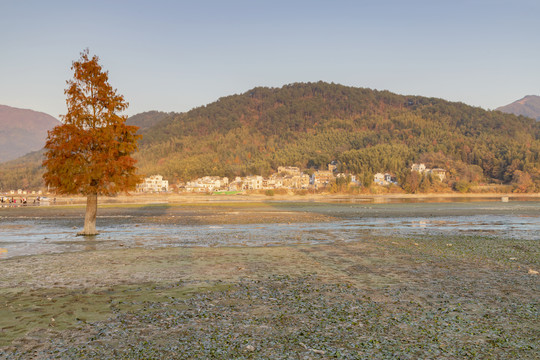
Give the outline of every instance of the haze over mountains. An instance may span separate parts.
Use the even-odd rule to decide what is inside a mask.
[[[47,135],[47,131],[60,123],[56,118],[44,113],[26,109],[20,109],[4,105],[0,105],[0,162],[4,162],[10,160],[15,159],[32,151],[40,150],[45,144],[45,140]]]
[[[531,119],[433,98],[400,95],[389,92],[319,82],[315,83],[296,83],[277,88],[258,87],[241,94],[224,97],[213,103],[182,113],[145,112],[129,118],[128,123],[141,127],[142,139],[136,156],[140,175],[162,174],[172,183],[191,180],[206,175],[226,176],[267,175],[283,165],[298,166],[304,169],[323,169],[330,161],[337,161],[341,172],[356,174],[368,183],[376,172],[390,172],[404,183],[413,162],[424,162],[427,166],[447,169],[449,183],[464,182],[490,182],[510,184],[520,181],[540,186],[540,123]],[[41,182],[41,154],[36,153],[0,165],[0,188],[16,188],[22,183],[37,187]]]
[[[532,95],[528,95],[523,98],[512,103],[504,106],[495,109],[506,113],[511,113],[517,115],[521,115],[530,117],[540,122],[540,96]]]

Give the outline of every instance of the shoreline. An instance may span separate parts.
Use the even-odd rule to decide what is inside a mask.
[[[378,203],[401,202],[436,202],[459,201],[502,201],[540,201],[540,193],[468,193],[464,194],[458,193],[397,194],[310,194],[300,195],[296,194],[276,195],[270,196],[262,194],[249,193],[229,194],[189,194],[167,193],[147,194],[132,193],[115,196],[101,196],[97,198],[100,205],[145,204],[171,204],[194,203],[247,202],[329,202]],[[44,207],[72,205],[86,205],[86,197],[79,195],[70,196],[60,195],[49,195],[56,199],[55,203],[48,201],[37,205],[30,203],[35,197],[27,197],[28,203],[23,206],[34,207]],[[10,204],[0,204],[0,208],[13,207],[20,207],[20,203]],[[18,195],[13,197],[18,199]]]

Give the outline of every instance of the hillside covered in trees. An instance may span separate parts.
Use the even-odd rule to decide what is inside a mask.
[[[415,162],[423,162],[429,167],[439,167],[447,170],[447,188],[466,183],[480,183],[513,184],[518,191],[540,191],[540,124],[529,118],[469,106],[462,103],[453,103],[441,99],[399,95],[389,92],[319,82],[315,83],[297,83],[278,88],[255,88],[243,94],[224,97],[215,102],[184,113],[154,113],[160,119],[152,119],[152,113],[144,113],[144,123],[156,124],[140,131],[143,136],[137,155],[139,171],[142,175],[162,174],[172,183],[189,180],[206,175],[239,176],[254,174],[267,175],[283,165],[298,166],[305,169],[325,168],[330,161],[337,160],[339,171],[356,175],[367,185],[371,183],[375,172],[391,172],[406,191],[415,192],[421,179],[411,178],[410,165]],[[26,173],[36,175],[27,169]],[[4,180],[4,188],[9,184]]]
[[[127,119],[126,124],[129,125],[138,126],[139,128],[138,133],[148,129],[162,120],[169,114],[165,112],[153,111],[147,111],[149,112],[144,112],[132,116]]]
[[[205,175],[229,176],[255,174],[266,175],[282,165],[298,166],[302,168],[324,168],[331,160],[337,160],[340,171],[358,175],[369,181],[375,172],[392,172],[402,184],[410,173],[410,165],[414,162],[422,162],[431,167],[440,167],[447,170],[451,181],[510,183],[520,181],[530,191],[540,180],[540,125],[531,119],[433,98],[397,95],[387,91],[378,91],[319,82],[291,84],[280,88],[256,88],[243,94],[221,98],[217,102],[180,114],[172,114],[143,133],[138,159],[141,172],[146,174],[159,173],[173,180],[187,180]]]

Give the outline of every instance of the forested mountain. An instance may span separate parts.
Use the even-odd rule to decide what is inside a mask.
[[[165,112],[155,111],[150,111],[141,113],[132,116],[127,119],[126,124],[130,125],[139,126],[139,133],[153,126],[165,118],[169,114]]]
[[[540,96],[532,95],[528,95],[523,98],[512,103],[508,105],[500,107],[496,109],[503,112],[508,113],[530,117],[540,122]]]
[[[27,153],[41,149],[45,144],[45,140],[47,135],[47,131],[60,123],[56,118],[44,113],[26,109],[22,109],[0,105],[0,163],[20,157]]]
[[[0,192],[19,189],[30,190],[30,189],[37,190],[43,187],[44,183],[42,177],[44,170],[41,166],[44,156],[44,149],[26,154],[22,157],[4,163],[0,163]]]
[[[379,91],[318,82],[293,84],[278,88],[255,88],[243,94],[224,97],[213,103],[179,114],[168,114],[153,126],[141,132],[143,136],[136,158],[142,175],[162,174],[172,183],[189,180],[206,175],[233,176],[255,174],[267,175],[282,165],[298,166],[302,168],[325,168],[330,161],[337,160],[340,171],[358,175],[368,184],[376,172],[389,172],[395,175],[407,191],[413,191],[408,187],[411,163],[423,162],[429,167],[445,168],[450,186],[458,182],[490,182],[519,184],[522,191],[534,191],[540,189],[540,124],[532,119],[433,98],[397,95],[387,91]],[[4,172],[0,167],[0,187]],[[11,183],[4,181],[4,187]]]
[[[479,181],[485,178],[510,183],[525,173],[536,180],[540,180],[540,125],[530,119],[432,98],[397,95],[387,91],[378,91],[319,82],[291,84],[280,88],[256,88],[243,94],[225,97],[212,104],[194,109],[186,113],[171,115],[143,133],[140,150],[137,155],[141,172],[147,174],[160,173],[171,179],[187,180],[204,175],[229,176],[251,174],[268,174],[281,165],[294,165],[302,167],[323,167],[332,160],[337,160],[341,171],[370,177],[375,172],[386,171],[394,173],[403,180],[409,172],[412,162],[424,161],[428,166],[445,168],[454,180]]]

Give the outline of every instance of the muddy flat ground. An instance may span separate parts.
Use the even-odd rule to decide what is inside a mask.
[[[364,237],[360,240],[317,245],[206,247],[116,248],[24,256],[0,258],[0,359],[105,358],[139,359],[150,358],[324,359],[329,358],[358,359],[536,359],[540,357],[540,249],[537,241],[512,238],[449,235],[404,237],[391,235]],[[276,205],[249,205],[231,206],[154,207],[133,221],[163,222],[177,224],[226,224],[324,222],[351,216],[351,210],[338,212],[332,207],[315,205],[310,209]],[[77,217],[84,210],[75,206],[32,210],[54,218]],[[111,207],[99,212],[110,216],[142,211],[140,207]],[[27,216],[18,208],[5,217]]]

